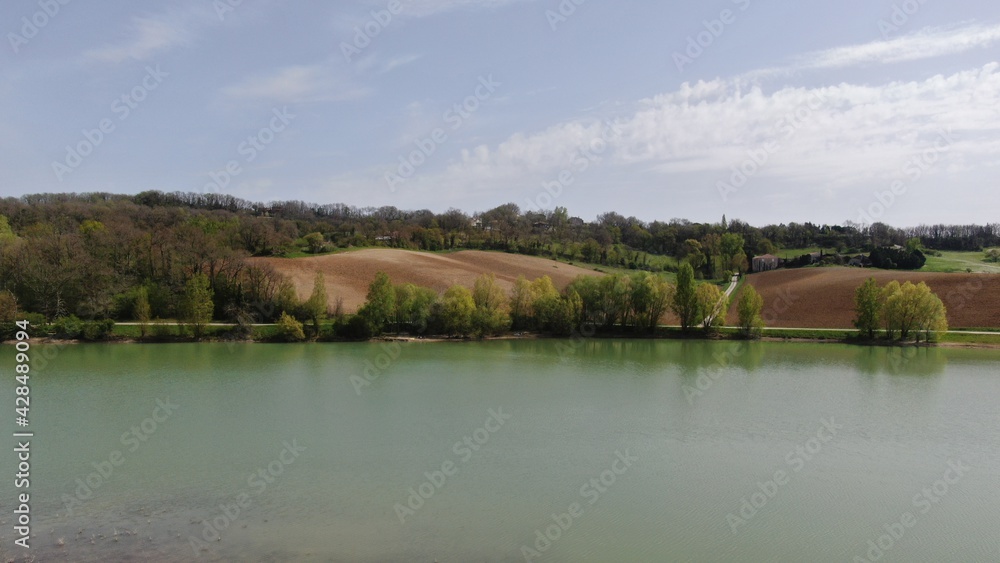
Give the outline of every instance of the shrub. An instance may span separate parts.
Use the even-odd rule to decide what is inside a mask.
[[[76,339],[81,336],[83,329],[83,323],[79,318],[74,315],[70,315],[57,318],[52,324],[54,336],[61,339]]]
[[[303,329],[303,324],[291,316],[283,312],[278,321],[279,334],[282,339],[287,342],[299,342],[305,340],[305,335]]]
[[[84,322],[81,331],[82,339],[89,341],[96,341],[108,339],[112,333],[115,322],[111,319],[103,319],[101,320]]]

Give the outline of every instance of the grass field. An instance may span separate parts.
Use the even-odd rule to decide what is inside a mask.
[[[984,260],[985,252],[940,251],[942,256],[933,256],[928,253],[926,263],[921,271],[938,272],[967,272],[970,268],[972,273],[1000,273],[1000,263],[991,263]]]

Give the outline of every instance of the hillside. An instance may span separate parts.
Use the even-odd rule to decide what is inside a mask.
[[[476,278],[485,273],[494,273],[504,288],[509,290],[520,274],[531,280],[548,275],[559,290],[579,275],[602,275],[595,271],[542,258],[496,252],[468,251],[440,254],[391,249],[367,249],[358,251],[304,258],[252,258],[251,262],[269,264],[291,279],[300,297],[307,298],[312,289],[315,272],[323,272],[327,291],[332,303],[338,297],[342,298],[346,312],[353,312],[364,303],[368,287],[378,271],[387,273],[394,284],[412,283],[443,292],[451,285],[460,284],[471,288]]]
[[[881,286],[894,279],[899,281],[926,282],[945,304],[950,327],[979,328],[1000,326],[1000,275],[982,274],[906,272],[840,267],[827,267],[769,271],[747,276],[744,283],[752,284],[765,300],[765,319],[770,326],[828,328],[851,328],[854,317],[854,291],[867,277],[874,277]],[[735,305],[739,297],[738,291],[729,310],[726,324],[735,324],[737,318]]]

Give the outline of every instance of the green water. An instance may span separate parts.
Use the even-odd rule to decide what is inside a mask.
[[[89,345],[47,349],[51,360],[36,362],[31,394],[33,554],[41,561],[188,561],[286,561],[608,561],[855,561],[878,555],[878,561],[1000,561],[1000,432],[998,416],[1000,350],[862,348],[836,345],[605,340],[583,342],[527,340],[476,343],[285,345]],[[8,419],[0,460],[2,475],[0,553],[5,559],[25,555],[13,542],[13,348],[0,346],[2,416]]]

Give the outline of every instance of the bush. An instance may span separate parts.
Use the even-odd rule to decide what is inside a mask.
[[[299,342],[305,340],[305,336],[302,323],[286,313],[283,313],[277,323],[280,337],[287,342]]]
[[[76,339],[80,337],[83,331],[83,323],[79,318],[73,315],[56,318],[52,325],[54,336],[61,339]]]
[[[112,333],[115,322],[109,318],[96,321],[87,321],[83,323],[81,334],[84,340],[93,341],[105,340],[109,338]]]

